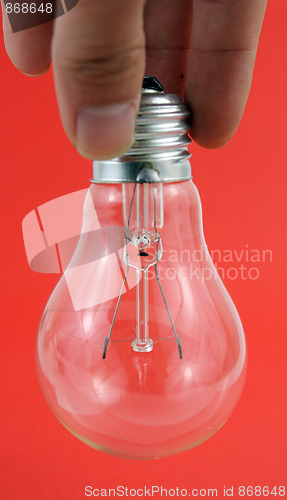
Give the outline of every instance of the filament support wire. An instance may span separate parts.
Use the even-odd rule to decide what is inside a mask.
[[[157,230],[156,213],[156,203],[155,188],[153,185],[154,220],[154,228],[155,232],[159,235],[157,240],[156,257],[156,261],[154,264],[156,279],[159,286],[166,310],[171,324],[175,339],[178,349],[180,360],[183,357],[182,352],[181,340],[177,332],[169,309],[164,293],[159,277],[157,267],[159,251],[159,246],[161,243],[161,239],[160,235]],[[102,357],[105,359],[106,357],[108,345],[110,341],[116,318],[127,279],[130,265],[129,264],[129,257],[128,253],[126,254],[127,260],[127,267],[114,313],[109,333],[107,337],[105,337]],[[130,205],[127,224],[127,228],[129,228],[130,221],[132,209],[135,197],[136,189],[139,184],[135,183],[131,199],[131,203]],[[125,235],[125,248],[128,248],[128,243],[131,240]],[[143,275],[140,279],[144,279]]]

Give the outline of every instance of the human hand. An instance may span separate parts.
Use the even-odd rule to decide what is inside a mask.
[[[4,39],[7,52],[14,65],[23,73],[35,76],[47,71],[52,59],[59,107],[64,128],[71,141],[83,156],[93,159],[107,159],[119,155],[129,148],[133,141],[134,124],[140,100],[142,82],[144,74],[157,77],[167,92],[179,93],[192,111],[191,135],[198,144],[210,148],[222,147],[235,132],[240,122],[250,90],[258,42],[267,0],[79,0],[78,4],[64,15],[48,23],[12,34],[7,14],[3,8]]]

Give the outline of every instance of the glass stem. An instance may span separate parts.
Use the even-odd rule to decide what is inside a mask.
[[[148,282],[146,274],[146,271],[138,271],[137,273],[138,277],[137,290],[136,289],[137,296],[136,300],[137,304],[137,339],[138,343],[145,343],[149,336],[149,325],[148,318],[149,314],[148,307]]]
[[[149,313],[148,290],[148,279],[147,270],[142,270],[138,269],[137,272],[136,299],[136,338],[132,344],[134,351],[141,352],[147,352],[152,350],[153,346],[153,341],[149,337]]]

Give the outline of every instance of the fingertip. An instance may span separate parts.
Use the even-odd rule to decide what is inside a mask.
[[[81,147],[77,142],[76,144],[76,148],[79,154],[85,158],[86,159],[94,161],[107,161],[121,156],[125,153],[132,147],[134,140],[133,136],[129,142],[120,149],[119,150],[105,151],[101,151],[97,150],[96,152],[90,152],[83,149]]]
[[[7,54],[11,62],[16,69],[26,76],[33,77],[41,76],[45,74],[49,71],[51,64],[51,60],[43,54],[38,57],[33,57],[33,53],[30,58],[26,56],[29,54],[22,55],[18,45],[13,46],[9,45],[6,48]]]
[[[133,102],[123,103],[98,107],[86,107],[79,110],[77,116],[76,141],[76,146],[79,153],[86,158],[94,160],[105,160],[121,155],[130,148],[134,140],[134,133],[137,104]]]
[[[51,62],[51,53],[50,46],[53,28],[53,22],[48,22],[42,25],[34,27],[17,32],[12,32],[9,22],[7,16],[3,16],[3,30],[5,47],[8,56],[15,68],[25,75],[30,76],[40,76],[46,73],[49,69]]]
[[[41,76],[45,74],[49,71],[50,67],[50,65],[43,70],[44,71],[36,72],[28,72],[30,73],[21,70],[20,68],[16,68],[24,75],[30,77],[37,77]]]
[[[213,150],[217,150],[221,149],[227,145],[228,143],[232,138],[236,131],[235,129],[233,132],[227,135],[219,137],[218,135],[207,136],[204,134],[193,133],[192,130],[190,134],[191,136],[193,141],[199,146],[205,149]]]
[[[189,100],[189,109],[191,109],[191,122],[190,135],[195,143],[206,149],[215,150],[223,148],[232,138],[236,132],[241,121],[244,110],[245,101],[238,101],[234,98],[231,103],[227,95],[226,99],[222,96],[211,96],[204,101],[202,98],[194,99],[192,103]]]

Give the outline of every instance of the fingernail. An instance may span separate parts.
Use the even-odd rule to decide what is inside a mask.
[[[103,160],[118,156],[122,154],[131,147],[133,141],[136,111],[135,104],[131,102],[100,107],[89,107],[80,109],[77,118],[77,150],[84,156],[91,159],[99,160]]]

